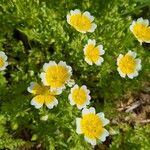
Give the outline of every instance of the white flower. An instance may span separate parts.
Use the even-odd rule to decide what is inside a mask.
[[[131,25],[130,24],[130,29],[131,31],[140,43],[142,44],[142,42],[150,43],[150,31],[149,20],[147,19],[143,19],[142,17],[138,19],[136,20],[138,21],[133,21]]]
[[[0,71],[1,71],[5,70],[8,65],[7,58],[7,57],[4,52],[1,51],[0,54]]]
[[[90,65],[93,65],[95,63],[97,65],[101,65],[104,60],[101,56],[104,55],[105,51],[103,49],[103,45],[100,45],[96,46],[96,41],[94,40],[89,39],[87,44],[85,46],[83,50],[84,52],[85,58],[84,58],[86,62]]]
[[[58,89],[56,90],[60,89],[64,89],[65,88],[65,84],[69,85],[70,86],[74,83],[72,79],[70,79],[72,74],[72,68],[65,63],[67,62],[60,61],[57,65],[55,61],[50,61],[49,63],[45,63],[43,67],[44,72],[42,72],[40,76],[44,85],[49,86],[50,86],[52,91]]]
[[[136,57],[136,53],[131,51],[129,51],[124,57],[121,53],[118,57],[117,60],[117,64],[118,68],[117,69],[121,77],[125,78],[126,76],[126,75],[131,79],[132,79],[137,76],[138,76],[138,71],[141,70],[141,60],[139,59],[135,59]]]
[[[77,105],[78,109],[82,109],[83,108],[87,106],[85,105],[89,105],[90,101],[91,98],[89,94],[90,94],[90,92],[85,85],[84,85],[80,87],[77,85],[76,85],[71,89],[71,93],[69,94],[69,98],[68,96],[71,105]]]
[[[52,92],[50,89],[50,87],[42,85],[39,84],[35,82],[31,82],[29,87],[27,88],[28,92],[29,92],[35,95],[31,101],[31,105],[32,105],[36,106],[34,107],[38,109],[42,107],[44,103],[49,109],[52,109],[53,107],[58,105],[58,101],[55,97],[56,95],[60,95],[62,91],[59,90],[59,91],[56,90]]]
[[[93,145],[96,145],[96,140],[101,140],[103,142],[105,141],[107,136],[109,136],[109,132],[103,127],[109,123],[109,120],[104,117],[104,113],[100,113],[96,114],[95,110],[96,109],[92,107],[88,109],[86,108],[85,107],[82,111],[82,118],[76,118],[76,127],[77,125],[76,132],[79,134],[84,134],[84,136],[85,140]]]
[[[87,11],[83,12],[85,13],[80,13],[82,12],[78,9],[74,9],[76,10],[71,10],[69,14],[67,16],[67,20],[68,24],[70,24],[72,26],[78,31],[82,33],[90,32],[94,32],[97,26],[94,22],[93,24],[94,18],[95,17],[91,16],[91,14]]]

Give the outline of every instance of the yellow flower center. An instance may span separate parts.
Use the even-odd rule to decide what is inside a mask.
[[[81,130],[85,135],[87,137],[91,139],[99,138],[100,136],[101,135],[102,135],[104,130],[102,122],[98,116],[95,114],[91,113],[89,114],[83,115],[83,118],[81,120]]]
[[[80,14],[75,14],[77,15],[72,15],[70,18],[70,24],[75,28],[80,31],[87,31],[91,29],[92,25],[90,20],[87,16]]]
[[[41,86],[38,84],[37,84],[33,87],[32,92],[33,90],[34,94],[38,95],[35,97],[38,102],[38,103],[42,103],[42,105],[45,101],[45,103],[49,103],[52,102],[55,97],[54,96],[58,93],[56,92],[51,92],[49,87],[47,86]]]
[[[0,67],[3,67],[4,65],[4,59],[0,57]]]
[[[138,23],[136,25],[135,23],[133,30],[133,34],[139,39],[145,41],[150,41],[150,27],[145,26],[144,24]]]
[[[34,94],[38,94],[36,95],[43,93],[43,87],[40,85],[36,83],[33,87],[32,89],[32,93]]]
[[[54,88],[59,88],[63,86],[70,77],[70,73],[69,73],[68,69],[62,66],[60,66],[56,65],[58,66],[52,66],[48,68],[45,74],[46,82],[47,80],[48,85]]]
[[[91,61],[93,62],[97,62],[99,58],[100,54],[99,49],[97,47],[96,48],[94,44],[89,44],[86,48],[85,56]]]
[[[125,74],[129,74],[134,73],[134,72],[136,68],[136,63],[135,59],[131,56],[126,54],[123,58],[120,59],[119,66],[120,70]]]
[[[72,97],[74,101],[76,104],[83,105],[85,102],[87,98],[87,95],[85,90],[81,88],[77,88],[79,89],[75,89],[72,94]]]

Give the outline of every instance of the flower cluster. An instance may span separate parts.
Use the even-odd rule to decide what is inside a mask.
[[[72,68],[65,63],[65,62],[61,61],[57,64],[56,62],[52,61],[48,62],[50,63],[45,63],[43,66],[43,71],[40,76],[41,78],[42,83],[39,84],[35,82],[31,82],[29,87],[27,88],[28,92],[32,93],[34,96],[31,101],[31,105],[36,106],[34,107],[38,109],[41,108],[44,104],[48,107],[46,108],[52,109],[53,107],[58,105],[58,101],[56,98],[56,96],[61,94],[63,89],[65,89],[66,84],[70,86],[74,84],[73,80],[71,78],[72,72]],[[71,91],[68,97],[69,101],[71,105],[76,105],[78,109],[82,110],[82,118],[77,118],[76,121],[77,128],[76,130],[78,134],[84,134],[85,138],[85,140],[93,145],[96,145],[96,140],[97,140],[105,141],[106,137],[110,134],[109,133],[104,127],[105,125],[109,123],[109,120],[105,118],[103,113],[101,113],[95,114],[95,109],[92,107],[88,109],[86,108],[90,103],[91,98],[90,93],[90,92],[85,85],[82,85],[81,87],[76,84],[71,89]],[[43,120],[45,120],[44,121],[48,119],[47,115],[46,117],[40,119]]]
[[[50,61],[43,65],[43,70],[40,75],[41,80],[39,83],[35,82],[30,82],[29,86],[26,90],[33,95],[30,103],[37,109],[44,107],[51,109],[55,108],[59,103],[59,94],[60,96],[67,86],[71,87],[68,96],[68,102],[74,107],[78,109],[82,114],[80,118],[76,117],[76,132],[79,134],[83,134],[86,141],[92,145],[96,145],[98,140],[104,142],[109,135],[109,132],[104,128],[110,122],[105,116],[103,112],[96,113],[95,108],[89,106],[92,99],[91,93],[87,86],[83,84],[84,85],[77,85],[73,79],[71,79],[72,75],[72,68],[63,61],[57,63],[54,61]],[[128,77],[128,78],[132,79],[135,77],[137,77],[142,67],[141,63],[141,59],[137,58],[137,53],[130,50],[125,54],[117,54],[120,55],[116,58],[116,70],[122,78]],[[88,33],[92,33],[96,30],[97,26],[95,22],[95,18],[88,11],[82,12],[78,9],[70,11],[66,16],[67,22],[73,28],[79,32],[84,34]],[[88,39],[83,47],[82,51],[85,62],[86,63],[91,66],[96,64],[99,68],[104,62],[105,50],[107,54],[107,50],[103,45],[99,43],[94,39]],[[150,31],[149,20],[141,18],[139,18],[135,21],[133,21],[129,28],[130,30],[140,43],[141,45],[144,41],[146,43],[150,43]],[[0,71],[5,70],[8,65],[7,58],[6,54],[0,50]],[[45,115],[40,118],[40,120],[47,121],[49,116]]]
[[[90,90],[87,89],[86,85],[82,85],[80,86],[74,83],[74,80],[71,79],[72,73],[72,68],[66,64],[66,62],[61,61],[57,64],[55,61],[51,61],[43,65],[43,71],[40,76],[42,83],[39,84],[35,82],[31,82],[27,90],[34,95],[33,99],[31,101],[31,105],[34,105],[37,109],[41,108],[44,104],[50,109],[58,105],[58,101],[56,98],[56,96],[61,94],[63,89],[68,85],[69,87],[73,86],[70,91],[68,98],[71,105],[76,105],[78,109],[82,111],[82,118],[76,118],[76,132],[79,134],[83,134],[86,141],[95,146],[97,140],[105,141],[107,136],[109,136],[109,132],[103,127],[108,124],[109,120],[105,118],[104,113],[101,112],[96,114],[95,108],[92,107],[88,108],[87,107],[90,103],[91,98],[90,94]],[[124,55],[120,54],[117,59],[117,64],[118,68],[117,69],[121,77],[125,78],[127,75],[131,80],[138,75],[138,71],[141,70],[141,60],[136,57],[136,53],[128,50],[128,53]],[[67,16],[67,22],[78,31],[82,33],[90,32],[94,32],[97,26],[94,22],[94,17],[87,11],[83,13],[80,10],[76,9],[71,11]],[[104,60],[103,56],[105,52],[102,45],[98,45],[94,39],[89,39],[83,49],[85,62],[91,65],[95,64],[100,66]],[[144,20],[141,18],[139,18],[136,23],[135,20],[130,27],[130,29],[140,42],[150,42],[149,33],[148,20]],[[47,120],[48,118],[47,116],[42,120]]]
[[[60,61],[58,64],[54,61],[50,61],[49,63],[45,63],[43,66],[43,71],[40,76],[41,78],[42,84],[39,84],[35,82],[31,82],[29,87],[27,88],[28,92],[29,92],[36,96],[31,100],[31,105],[33,105],[38,109],[42,107],[44,103],[49,109],[51,109],[58,104],[58,100],[56,99],[56,95],[60,95],[62,93],[62,89],[65,89],[66,84],[67,85],[71,86],[75,83],[74,82],[71,78],[72,72],[72,68],[65,63],[67,62]]]
[[[138,57],[138,59],[134,58],[136,57],[136,53],[131,51],[129,51],[124,57],[121,53],[118,57],[117,60],[117,66],[118,66],[117,70],[119,73],[121,77],[125,78],[127,76],[126,75],[131,79],[132,79],[137,76],[138,76],[138,73],[141,69],[141,61]],[[73,10],[71,10],[69,14],[67,16],[67,22],[72,26],[78,31],[82,33],[90,32],[92,30],[93,33],[97,26],[93,23],[94,19],[94,17],[89,14],[91,13],[87,12],[81,13],[81,11],[77,9]],[[104,60],[105,59],[101,56],[106,52],[103,49],[103,45],[96,45],[96,41],[94,40],[89,39],[83,50],[84,54],[84,60],[90,65],[96,64],[96,65],[100,66]],[[149,21],[146,19],[140,18],[136,20],[138,21],[133,21],[132,26],[131,24],[130,29],[136,37],[140,42],[140,43],[145,42],[150,43],[150,32]]]

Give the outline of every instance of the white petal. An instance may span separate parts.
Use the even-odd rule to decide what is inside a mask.
[[[47,82],[45,77],[45,73],[43,71],[40,75],[41,80],[42,82],[45,86],[49,86]]]
[[[120,59],[124,58],[123,57],[123,56],[124,55],[120,54],[117,59],[117,65],[119,65]]]
[[[2,71],[6,69],[7,68],[3,66],[3,67],[0,68],[0,71]]]
[[[98,45],[97,47],[99,50],[100,55],[104,55],[105,53],[105,51],[103,49],[103,45]]]
[[[66,62],[62,61],[61,61],[57,64],[60,66],[67,67],[67,66]]]
[[[62,89],[57,89],[57,95],[63,94],[62,93]]]
[[[85,105],[89,105],[91,98],[91,96],[89,95],[87,95],[87,104]]]
[[[91,61],[86,57],[84,59],[89,65],[93,65],[93,62]]]
[[[27,87],[27,91],[30,93],[33,93],[33,91],[32,91],[34,87],[37,83],[35,82],[30,82],[30,84],[28,88]]]
[[[142,23],[144,21],[142,17],[138,18],[137,21],[138,23]]]
[[[99,113],[96,114],[101,118],[99,119],[104,119],[105,117],[103,112],[101,112]]]
[[[81,121],[81,118],[76,118],[76,131],[78,134],[82,134],[83,132],[82,133],[80,125]]]
[[[127,55],[132,56],[134,58],[135,58],[137,54],[135,53],[137,52],[128,51]]]
[[[72,79],[70,79],[67,83],[68,86],[71,87],[75,84],[75,81]]]
[[[53,107],[58,105],[58,101],[55,97],[54,99],[51,103],[47,103],[46,106],[50,109],[54,108]]]
[[[130,79],[134,79],[133,78],[138,76],[138,72],[136,70],[135,72],[131,74],[127,74],[127,75]]]
[[[145,43],[150,43],[150,41],[145,41]]]
[[[98,26],[94,23],[92,23],[92,27],[91,28],[88,32],[94,32],[97,27]]]
[[[71,88],[71,93],[76,89],[80,88],[79,87],[76,83],[74,86],[74,87]]]
[[[78,105],[77,103],[77,107],[80,111],[81,109],[86,107],[86,105]]]
[[[78,32],[85,34],[87,32],[85,31],[84,31],[76,29]]]
[[[103,124],[104,126],[110,123],[111,122],[107,119],[105,118],[101,121],[103,121]]]
[[[90,94],[90,92],[87,88],[86,85],[82,85],[81,88],[82,89],[88,94],[86,95]]]
[[[55,95],[60,95],[62,93],[62,89],[55,89],[55,90],[50,88],[51,93],[52,92],[55,92]]]
[[[65,63],[67,62],[61,61],[57,64],[60,66],[64,66],[63,67],[68,69],[68,72],[72,73],[72,68]]]
[[[58,88],[52,87],[51,86],[50,91],[54,92],[55,91],[60,91],[66,88],[63,84],[62,86]]]
[[[6,68],[8,66],[8,62],[6,61],[5,60],[4,67]]]
[[[81,88],[82,89],[83,89],[86,93],[87,89],[86,85],[82,85]]]
[[[94,21],[94,17],[92,16],[91,15],[88,11],[86,11],[82,14],[84,15],[88,18],[89,18],[91,22]]]
[[[90,113],[94,113],[95,115],[95,111],[96,112],[94,107],[91,107],[88,109]]]
[[[97,114],[102,122],[103,122],[103,126],[107,125],[107,123],[108,125],[110,121],[107,119],[105,117],[103,112],[99,112],[101,113],[97,113]]]
[[[87,114],[91,113],[95,114],[95,108],[93,107],[88,108],[90,109],[84,108],[82,111],[82,116]]]
[[[130,28],[130,31],[133,32],[134,25],[137,23],[134,21],[133,21],[129,28]]]
[[[140,74],[136,71],[135,72],[133,75],[135,77],[136,77]]]
[[[127,76],[131,79],[135,78],[134,77],[134,75],[132,74],[127,74]]]
[[[68,96],[69,102],[71,105],[75,105],[75,103],[73,99],[72,98],[72,94],[68,94],[70,95]]]
[[[74,9],[76,10],[71,10],[70,13],[72,15],[81,14],[80,10],[78,9]]]
[[[92,97],[88,96],[88,98],[84,104],[82,105],[78,105],[77,103],[77,108],[81,110],[82,109],[86,108],[86,106],[90,104],[90,100],[88,100]]]
[[[105,128],[103,134],[98,138],[103,142],[107,139],[105,138],[109,136],[109,133]]]
[[[46,71],[49,67],[53,66],[57,66],[56,62],[54,61],[49,61],[49,63],[45,63],[43,66],[43,70]]]
[[[83,51],[84,53],[85,56],[86,54],[86,52],[88,45],[87,43],[84,47]]]
[[[0,72],[1,71],[5,70],[8,65],[8,62],[4,62],[4,65],[0,68]]]
[[[85,141],[86,141],[92,145],[95,146],[96,144],[96,139],[91,139],[85,136],[84,137]]]
[[[77,104],[77,108],[80,110],[86,107],[86,104],[80,105]]]
[[[137,23],[141,23],[147,26],[149,25],[149,20],[147,19],[143,19],[142,17],[137,19]]]
[[[98,61],[94,63],[99,66],[100,66],[104,60],[102,57],[98,57],[100,58],[97,60]]]
[[[137,71],[141,70],[142,66],[141,63],[141,59],[135,59],[137,65],[137,69],[136,67]]]
[[[87,47],[90,43],[91,44],[95,45],[96,43],[97,42],[93,39],[89,39],[88,42]]]
[[[125,74],[121,71],[119,67],[118,66],[117,70],[122,78],[125,78],[126,74]]]
[[[0,57],[5,61],[6,61],[8,57],[6,55],[4,52],[0,51]]]
[[[70,14],[68,14],[67,17],[67,23],[70,24]]]
[[[38,103],[34,97],[31,101],[31,105],[35,106],[36,109],[38,109],[42,107],[44,105],[42,103]]]
[[[144,19],[144,23],[147,27],[149,24],[149,20],[148,19]]]

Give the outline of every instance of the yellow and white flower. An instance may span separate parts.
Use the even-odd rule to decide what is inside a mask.
[[[89,39],[87,44],[85,46],[83,50],[84,52],[85,57],[84,60],[90,65],[96,64],[97,65],[101,65],[104,60],[101,56],[104,55],[105,51],[103,49],[103,45],[100,45],[96,46],[96,41],[94,40]]]
[[[131,25],[130,24],[130,29],[131,31],[140,43],[142,44],[142,42],[150,43],[150,31],[149,20],[147,19],[143,19],[142,17],[138,19],[136,20],[138,21],[133,21]]]
[[[61,90],[53,91],[50,90],[50,87],[42,85],[41,83],[41,85],[35,82],[31,82],[29,87],[27,88],[28,92],[32,93],[32,94],[36,96],[31,100],[31,105],[36,106],[34,107],[38,109],[41,108],[43,105],[44,104],[50,109],[54,108],[53,107],[58,105],[58,101],[55,97],[56,95],[60,95],[62,92]]]
[[[51,90],[62,89],[66,88],[65,87],[65,84],[69,85],[67,86],[72,86],[74,84],[74,80],[70,79],[72,74],[72,68],[65,63],[67,62],[60,61],[57,65],[55,61],[50,61],[49,63],[45,63],[43,66],[44,73],[43,71],[40,76],[44,85],[46,86],[50,86],[51,88]]]
[[[139,59],[135,59],[136,57],[136,53],[131,51],[128,51],[128,52],[124,57],[121,53],[117,59],[117,64],[118,68],[117,69],[121,77],[125,78],[126,76],[126,75],[131,79],[132,79],[137,76],[138,76],[138,71],[141,70],[141,60]]]
[[[84,136],[85,140],[93,145],[96,145],[96,141],[99,140],[101,140],[103,142],[105,141],[107,136],[109,136],[109,132],[103,127],[109,123],[109,120],[104,117],[104,113],[101,112],[96,114],[95,110],[96,109],[92,107],[88,109],[86,108],[85,107],[82,111],[82,118],[76,118],[76,127],[77,125],[76,132],[79,134],[84,134]]]
[[[90,94],[90,92],[85,85],[84,85],[80,87],[76,84],[71,90],[71,93],[69,94],[69,98],[68,96],[71,105],[77,105],[78,109],[81,109],[85,107],[90,104],[90,100],[91,98],[89,94]]]
[[[7,59],[7,57],[5,53],[1,51],[0,54],[0,71],[1,71],[5,70],[8,64]]]
[[[93,24],[94,18],[95,17],[91,16],[91,14],[87,11],[83,12],[85,13],[80,13],[82,12],[78,9],[74,9],[76,10],[71,10],[69,14],[67,16],[67,20],[68,24],[70,24],[72,26],[78,31],[82,33],[90,32],[94,32],[97,26],[94,22]]]

